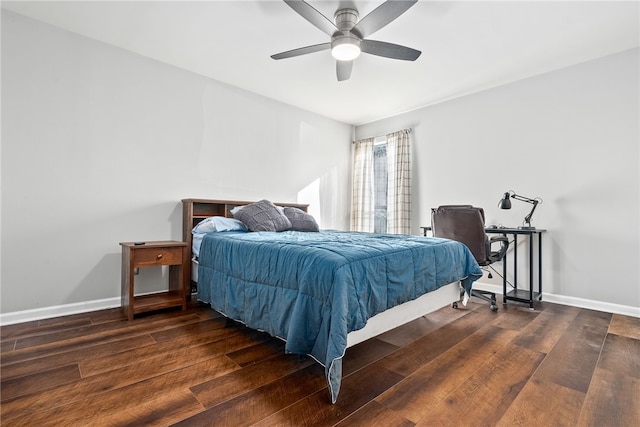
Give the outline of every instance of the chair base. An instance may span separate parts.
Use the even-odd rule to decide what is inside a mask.
[[[490,303],[490,309],[493,311],[497,311],[498,309],[496,297],[495,293],[488,291],[473,289],[472,290],[471,296],[480,298]],[[458,302],[452,302],[452,308],[457,309],[458,307]],[[461,290],[461,299],[464,294],[464,290]]]
[[[482,299],[490,303],[490,307],[492,311],[497,311],[498,309],[496,297],[495,293],[488,291],[473,289],[472,290],[471,296],[474,296]]]

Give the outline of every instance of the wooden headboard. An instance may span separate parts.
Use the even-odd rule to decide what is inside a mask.
[[[193,237],[191,233],[192,229],[201,221],[209,217],[216,216],[233,217],[230,211],[237,206],[242,206],[254,203],[250,201],[216,200],[188,198],[182,199],[183,211],[183,241],[187,243],[189,260],[193,259],[192,249]],[[295,207],[307,212],[308,204],[282,203],[274,203],[279,206]],[[189,262],[187,269],[187,277],[191,278],[191,262]]]

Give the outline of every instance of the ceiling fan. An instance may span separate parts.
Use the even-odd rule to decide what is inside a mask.
[[[324,43],[303,47],[272,55],[271,58],[276,60],[294,57],[329,49],[336,60],[337,81],[343,81],[349,79],[353,65],[353,60],[358,57],[361,52],[393,59],[415,61],[422,52],[405,46],[385,42],[366,39],[370,35],[392,22],[417,2],[417,0],[387,0],[359,21],[358,11],[352,8],[339,8],[334,15],[335,24],[325,16],[303,0],[284,0],[284,2],[305,19],[331,37],[331,41]]]

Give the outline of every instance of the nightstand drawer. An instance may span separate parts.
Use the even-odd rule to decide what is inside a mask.
[[[133,265],[136,266],[170,265],[179,265],[183,263],[182,255],[183,251],[183,247],[167,248],[158,247],[156,248],[151,247],[149,248],[137,248],[133,253]]]

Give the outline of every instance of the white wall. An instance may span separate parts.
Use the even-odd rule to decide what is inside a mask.
[[[519,226],[532,205],[514,201],[511,211],[497,209],[498,201],[505,191],[511,190],[528,197],[540,197],[545,201],[534,213],[533,225],[548,230],[543,239],[543,292],[574,299],[583,299],[640,308],[640,242],[639,116],[639,50],[635,49],[556,71],[365,125],[356,127],[356,139],[409,127],[413,128],[414,179],[413,184],[413,231],[418,234],[420,225],[430,225],[430,208],[443,204],[468,203],[484,207],[488,224]]]
[[[310,209],[324,228],[348,229],[351,126],[322,117],[17,15],[3,10],[2,19],[2,214],[1,313],[120,297],[120,241],[181,239],[181,199],[191,197],[312,203]],[[144,272],[138,283],[140,291],[152,291],[157,274]]]
[[[181,239],[181,198],[196,197],[309,202],[323,228],[348,229],[352,127],[4,11],[2,15],[2,97],[0,314],[120,296],[120,241]],[[358,127],[355,135],[360,138],[412,126],[414,164],[413,233],[429,223],[429,209],[440,204],[467,202],[486,208],[488,222],[518,226],[530,206],[514,201],[512,211],[497,210],[497,201],[506,189],[545,199],[534,216],[534,225],[550,230],[545,236],[544,292],[557,295],[640,308],[639,258],[639,55],[636,49]],[[142,290],[152,290],[155,275],[141,277]]]

